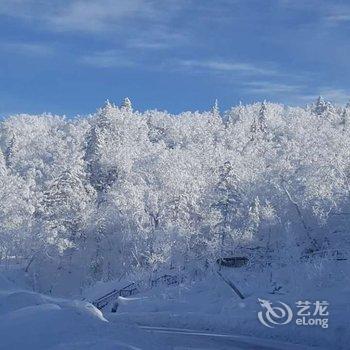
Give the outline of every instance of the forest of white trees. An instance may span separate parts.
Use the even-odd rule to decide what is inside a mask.
[[[217,102],[209,112],[186,112],[176,115],[156,110],[141,112],[134,110],[128,98],[120,107],[108,102],[92,116],[69,119],[53,115],[16,115],[0,120],[0,264],[22,261],[27,272],[32,274],[38,289],[51,292],[68,273],[82,286],[97,281],[117,278],[137,270],[153,270],[159,268],[184,268],[195,265],[199,268],[214,264],[218,258],[244,254],[257,261],[267,256],[274,260],[298,259],[321,250],[343,248],[350,242],[347,230],[350,226],[350,106],[336,107],[320,98],[314,103],[304,108],[285,106],[266,102],[237,106],[225,112],[220,111]]]

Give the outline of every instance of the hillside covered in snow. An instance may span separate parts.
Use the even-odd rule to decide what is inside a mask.
[[[209,112],[187,112],[177,115],[155,110],[140,112],[134,110],[128,98],[120,107],[108,102],[93,115],[72,119],[51,115],[15,115],[0,121],[0,261],[1,273],[0,317],[7,321],[0,328],[5,340],[13,344],[12,334],[26,322],[33,325],[22,342],[38,337],[38,323],[57,322],[57,333],[61,328],[74,343],[77,330],[69,332],[65,320],[91,328],[96,334],[105,333],[106,349],[122,342],[104,323],[131,324],[206,329],[278,338],[302,344],[320,345],[336,343],[341,348],[347,341],[344,322],[348,308],[345,302],[349,278],[348,253],[350,246],[350,106],[336,107],[321,98],[306,108],[285,106],[266,102],[236,107],[221,113],[217,103]],[[301,298],[327,300],[333,304],[333,327],[325,334],[321,328],[309,338],[308,329],[304,329],[300,339],[295,341],[300,328],[286,328],[280,333],[266,333],[257,322],[257,300],[283,298],[290,304]],[[119,299],[121,314],[104,316],[88,302],[128,283],[136,285],[139,299]],[[234,270],[217,263],[233,257],[244,257],[244,267]],[[160,289],[156,282],[163,274],[170,274],[176,283],[175,289]],[[224,282],[225,278],[236,283],[246,299],[241,301]],[[86,301],[73,302],[56,297],[72,297]],[[53,337],[50,347],[58,346]],[[103,310],[110,312],[113,302]]]

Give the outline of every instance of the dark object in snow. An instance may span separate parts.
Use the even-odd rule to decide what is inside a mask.
[[[243,300],[245,298],[238,288],[237,287],[233,282],[226,278],[218,271],[217,272],[217,273],[228,286],[239,296],[239,298]]]
[[[92,302],[93,305],[99,309],[103,309],[109,302],[115,299],[119,296],[126,297],[131,296],[138,293],[139,291],[138,287],[136,283],[132,283],[119,290],[114,289],[114,290],[110,292],[96,300]]]
[[[141,281],[131,283],[124,287],[120,289],[115,289],[105,295],[101,297],[96,300],[92,301],[92,304],[99,309],[103,309],[106,306],[112,301],[118,298],[119,296],[124,297],[129,297],[138,293],[139,293],[140,289]],[[165,284],[169,286],[174,285],[178,285],[184,281],[184,277],[176,275],[164,275],[154,280],[150,280],[151,287],[155,287],[160,285]],[[117,312],[117,306],[115,309],[115,303],[112,308],[111,312]]]
[[[139,291],[135,283],[132,283],[127,286],[123,288],[119,291],[119,296],[126,297],[128,297],[138,293]]]
[[[348,260],[347,253],[347,251],[338,249],[333,249],[315,250],[311,250],[309,249],[304,251],[304,255],[302,255],[300,259],[304,261],[317,257],[315,258],[320,258],[328,260],[343,261]]]
[[[182,276],[174,275],[163,275],[154,280],[151,281],[151,286],[153,287],[164,284],[169,285],[167,286],[173,285],[177,285],[183,282],[183,278]]]
[[[281,292],[282,286],[278,286],[277,287],[276,282],[273,283],[274,288],[272,292],[268,293],[271,294],[277,294],[282,295],[285,293]]]
[[[245,266],[249,260],[247,257],[230,257],[228,258],[221,258],[217,259],[217,263],[222,266],[228,267],[232,267],[237,268]]]
[[[114,303],[112,308],[111,311],[112,313],[116,313],[119,305],[118,300],[118,298]]]

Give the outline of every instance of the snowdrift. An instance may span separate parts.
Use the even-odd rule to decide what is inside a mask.
[[[128,343],[132,340],[140,341],[141,336],[137,337],[137,330],[118,324],[109,324],[100,311],[88,302],[78,301],[71,301],[66,299],[54,298],[30,291],[13,289],[14,285],[5,277],[0,274],[1,287],[0,294],[0,329],[1,349],[12,350],[71,350],[75,349],[101,350],[136,349]],[[7,291],[5,287],[10,287]]]

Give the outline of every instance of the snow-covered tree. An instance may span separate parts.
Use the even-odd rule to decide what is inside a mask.
[[[131,100],[127,97],[125,98],[124,99],[122,104],[122,108],[130,112],[132,112],[132,105]]]
[[[341,114],[341,116],[340,125],[343,131],[345,131],[347,130],[349,126],[350,110],[350,105],[349,102],[343,110]]]
[[[214,189],[214,198],[216,199],[212,205],[212,207],[218,214],[216,223],[214,227],[214,233],[220,236],[220,250],[222,255],[228,250],[232,252],[234,249],[234,238],[238,228],[236,225],[239,219],[241,206],[241,200],[237,177],[234,173],[230,162],[227,161],[219,167],[219,177],[218,182]]]
[[[17,115],[0,121],[0,250],[2,260],[17,258],[26,260],[27,272],[42,276],[49,273],[61,278],[74,272],[77,283],[87,283],[100,279],[109,280],[142,268],[151,271],[163,266],[180,267],[216,261],[217,257],[234,255],[241,249],[255,255],[264,247],[282,261],[292,247],[295,259],[320,249],[330,242],[347,244],[344,236],[350,223],[350,134],[347,126],[349,107],[341,108],[334,106],[320,98],[314,105],[305,108],[285,106],[266,102],[234,107],[226,112],[219,112],[217,101],[209,112],[184,112],[178,115],[172,115],[164,111],[151,110],[142,113],[134,110],[128,98],[120,108],[109,102],[88,118],[66,119],[58,116],[46,115],[37,116]],[[42,278],[40,285],[51,291],[55,288]]]
[[[251,139],[253,140],[256,138],[263,138],[266,136],[267,130],[267,106],[265,101],[261,103],[261,104],[258,115],[254,115],[252,123],[250,128],[251,134]]]

